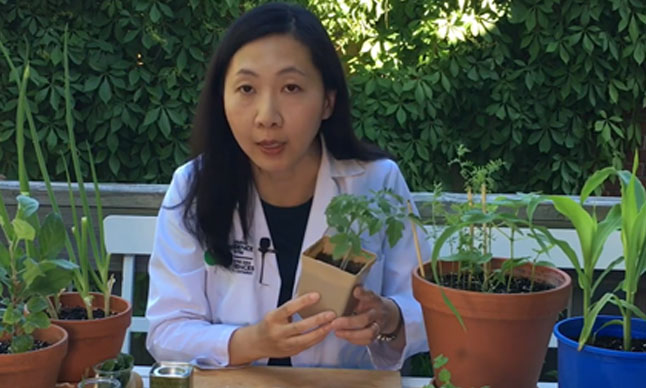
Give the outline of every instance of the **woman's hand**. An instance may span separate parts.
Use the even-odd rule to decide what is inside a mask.
[[[345,317],[336,318],[332,323],[332,327],[335,332],[337,337],[342,338],[355,345],[367,345],[375,341],[379,334],[394,333],[400,326],[400,322],[402,318],[398,306],[390,299],[382,297],[358,285],[353,292],[354,297],[358,299],[358,303],[354,310],[353,315]]]
[[[278,308],[269,312],[258,324],[241,328],[235,331],[229,343],[230,365],[237,365],[252,362],[258,359],[270,357],[279,358],[293,356],[321,342],[332,329],[331,323],[337,316],[331,311],[320,313],[297,322],[292,322],[292,315],[306,307],[315,304],[320,298],[320,294],[312,292],[301,296],[287,302]]]

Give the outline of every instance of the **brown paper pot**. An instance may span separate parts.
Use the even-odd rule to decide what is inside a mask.
[[[90,320],[52,320],[52,322],[64,328],[69,334],[69,348],[68,353],[64,360],[58,379],[59,382],[77,382],[81,380],[87,369],[91,374],[92,366],[104,360],[116,357],[120,351],[126,331],[130,324],[132,312],[131,305],[125,300],[116,296],[111,296],[111,311],[116,314],[106,318]],[[83,305],[81,298],[78,293],[66,293],[61,296],[61,304],[70,307]],[[91,293],[94,295],[93,306],[99,308],[103,308],[103,294]]]
[[[495,388],[536,388],[548,346],[551,332],[560,311],[565,310],[571,291],[571,278],[564,272],[555,268],[537,267],[535,274],[537,280],[554,285],[554,290],[523,294],[488,294],[442,287],[427,281],[420,276],[417,269],[413,272],[412,283],[414,296],[422,307],[430,352],[433,357],[442,354],[449,359],[445,367],[451,372],[451,381],[454,385],[465,388],[488,386]],[[441,289],[460,313],[466,326],[466,332],[462,328],[457,319],[442,299]],[[515,270],[516,275],[528,277],[531,272],[530,264]],[[451,273],[454,263],[441,263],[443,273]],[[493,267],[498,268],[504,259],[493,259]],[[425,266],[426,274],[432,273],[430,263]]]
[[[32,334],[36,339],[48,342],[50,346],[38,350],[17,354],[4,354],[0,355],[0,387],[12,387],[51,388],[55,386],[60,367],[68,347],[68,336],[67,332],[57,325],[50,325],[50,328],[37,330]]]
[[[324,311],[334,311],[337,316],[349,315],[358,301],[351,295],[355,286],[361,284],[370,267],[376,261],[376,254],[363,250],[364,254],[369,258],[358,256],[351,258],[356,262],[365,263],[358,274],[352,274],[315,258],[321,252],[331,255],[334,245],[330,243],[329,238],[325,236],[303,252],[301,259],[302,268],[297,290],[297,295],[302,295],[314,291],[320,293],[321,299],[315,304],[298,312],[303,319]]]

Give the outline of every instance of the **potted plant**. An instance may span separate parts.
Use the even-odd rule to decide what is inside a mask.
[[[100,361],[117,356],[131,320],[132,309],[130,303],[123,299],[111,294],[114,279],[109,273],[110,258],[105,249],[103,232],[101,200],[92,155],[88,148],[88,155],[97,209],[96,221],[98,225],[99,237],[94,233],[94,223],[81,170],[79,156],[74,134],[72,112],[72,100],[69,83],[68,42],[67,26],[64,34],[63,61],[65,74],[64,78],[65,114],[68,133],[68,140],[73,169],[81,200],[81,213],[77,215],[71,177],[66,165],[71,208],[74,225],[72,231],[73,241],[65,234],[65,247],[70,261],[76,265],[72,277],[75,292],[67,293],[58,292],[51,299],[51,305],[48,312],[54,323],[64,328],[69,333],[69,348],[59,375],[59,382],[77,382],[91,370],[92,366]],[[50,202],[54,211],[60,213],[59,207],[51,187],[51,183],[29,107],[25,105],[25,113],[40,171],[46,186]],[[15,68],[5,48],[0,46],[11,69]],[[92,284],[101,292],[92,292]]]
[[[434,241],[431,261],[413,272],[413,294],[422,307],[431,355],[443,354],[451,360],[452,384],[465,387],[477,387],[484,386],[518,388],[535,388],[548,346],[552,327],[561,311],[565,308],[569,297],[571,280],[566,273],[538,259],[550,248],[547,230],[532,223],[533,212],[542,198],[536,195],[526,195],[518,199],[500,198],[488,204],[486,198],[487,189],[492,183],[491,176],[502,164],[495,161],[479,168],[458,158],[467,184],[468,204],[453,207],[452,213],[444,214],[447,224]],[[540,248],[534,257],[518,258],[514,256],[514,246],[519,237],[531,238]],[[493,232],[509,240],[509,259],[494,258],[491,251]],[[480,189],[481,199],[478,207],[472,202],[472,186]],[[439,256],[446,244],[452,244],[451,254]],[[521,210],[525,210],[527,217],[520,217]],[[434,367],[436,376],[442,371]]]
[[[564,387],[595,386],[614,387],[635,387],[643,385],[646,365],[646,315],[634,304],[640,278],[646,270],[646,191],[636,176],[638,157],[636,151],[632,172],[616,170],[613,166],[595,172],[586,182],[582,189],[579,204],[568,197],[552,196],[555,208],[572,222],[577,232],[581,250],[580,258],[566,242],[557,240],[558,245],[574,265],[583,291],[583,316],[568,318],[558,323],[553,330],[558,341],[558,358],[559,386]],[[610,176],[617,176],[621,183],[621,202],[613,207],[602,222],[597,222],[596,215],[589,215],[583,207],[584,200]],[[594,274],[595,265],[609,235],[619,229],[624,253],[595,279]],[[624,263],[625,275],[616,290],[595,298],[595,291],[605,276],[620,262]],[[620,316],[599,315],[603,307],[609,303],[616,305],[620,312]],[[617,296],[616,291],[623,291],[623,297]]]
[[[95,376],[100,377],[108,377],[120,381],[121,387],[126,388],[130,382],[134,365],[134,359],[132,355],[121,353],[117,357],[106,360],[99,363],[93,367]]]
[[[385,229],[389,244],[393,246],[401,238],[404,225],[403,220],[409,216],[402,198],[388,189],[373,192],[371,196],[359,195],[341,194],[333,198],[326,209],[326,218],[330,233],[324,236],[303,252],[301,259],[302,266],[300,279],[297,288],[297,294],[301,295],[314,291],[319,292],[322,296],[317,303],[302,310],[298,313],[305,318],[320,312],[330,310],[341,316],[350,314],[358,302],[352,295],[353,289],[362,282],[376,258],[375,254],[362,249],[361,238],[366,234],[371,236]]]
[[[0,380],[3,386],[17,387],[22,386],[49,388],[55,385],[60,366],[68,347],[68,334],[59,326],[50,324],[49,316],[44,312],[48,307],[47,296],[69,285],[75,264],[56,258],[63,247],[65,233],[60,215],[56,213],[48,214],[41,223],[37,214],[39,203],[29,196],[29,184],[23,158],[24,144],[23,129],[27,82],[30,65],[26,64],[21,82],[17,76],[17,70],[13,69],[14,75],[20,86],[17,108],[16,139],[19,158],[19,176],[21,193],[17,198],[18,207],[14,219],[10,218],[4,202],[0,195],[0,225],[7,245],[0,244]]]

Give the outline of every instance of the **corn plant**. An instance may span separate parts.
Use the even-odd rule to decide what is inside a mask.
[[[583,327],[579,339],[579,351],[588,341],[595,321],[602,308],[607,304],[612,297],[612,293],[606,293],[597,301],[593,301],[594,293],[605,277],[622,259],[617,259],[610,264],[606,270],[595,279],[594,270],[607,240],[612,233],[618,230],[621,224],[621,209],[619,205],[614,205],[602,221],[598,221],[595,213],[589,214],[584,208],[583,204],[592,192],[604,182],[612,170],[609,168],[596,172],[584,183],[578,203],[569,197],[561,196],[553,196],[549,197],[553,202],[556,210],[570,220],[577,233],[580,245],[581,253],[580,259],[567,242],[554,238],[555,243],[566,255],[577,273],[578,283],[583,292]]]
[[[63,54],[64,74],[65,119],[68,134],[68,141],[74,176],[78,185],[79,194],[81,202],[81,217],[77,213],[77,207],[73,191],[71,176],[66,166],[68,189],[74,224],[72,231],[74,239],[74,245],[66,233],[65,238],[65,246],[69,259],[78,266],[74,273],[73,284],[83,301],[89,319],[93,319],[92,297],[91,293],[92,289],[90,279],[103,295],[105,316],[110,315],[110,297],[115,278],[109,274],[109,268],[110,258],[105,248],[104,241],[104,234],[102,222],[103,217],[101,201],[92,155],[88,150],[88,154],[93,184],[95,201],[97,209],[96,220],[98,224],[99,232],[98,239],[94,231],[94,223],[89,204],[89,197],[85,189],[85,185],[81,171],[79,156],[74,134],[74,124],[72,114],[72,98],[70,90],[70,83],[68,51],[68,31],[66,26],[64,37],[64,50]],[[40,171],[46,186],[50,202],[55,212],[60,213],[60,209],[52,189],[51,182],[41,147],[39,142],[35,125],[29,106],[24,104],[24,114],[28,123],[32,140]],[[12,72],[18,73],[5,47],[0,43],[0,47]],[[60,305],[56,296],[54,309],[50,309],[50,314],[55,318]],[[21,82],[15,77],[16,82],[19,88],[26,88],[26,78]],[[97,270],[93,270],[90,257],[94,258]],[[19,165],[23,158],[19,156]],[[23,137],[17,135],[18,140]]]
[[[646,315],[637,308],[634,303],[641,277],[646,271],[646,192],[642,184],[636,177],[636,171],[639,164],[637,151],[635,155],[632,172],[628,177],[626,171],[618,172],[622,183],[622,200],[621,204],[622,214],[622,228],[621,235],[623,247],[623,253],[625,268],[625,275],[622,288],[626,295],[624,301],[618,298],[613,300],[620,309],[623,317],[623,342],[624,350],[630,351],[632,339],[631,324],[631,316],[633,312],[642,319],[646,319]]]
[[[646,316],[634,303],[640,278],[646,270],[646,190],[636,177],[636,170],[638,166],[638,157],[636,151],[632,172],[607,167],[596,172],[587,180],[582,190],[579,204],[568,198],[557,196],[552,197],[556,209],[571,221],[577,231],[582,253],[582,264],[567,242],[556,240],[559,246],[574,265],[579,278],[579,284],[583,291],[583,325],[579,338],[578,347],[580,351],[590,339],[595,321],[602,308],[609,303],[615,304],[619,309],[623,319],[609,321],[598,330],[608,325],[619,324],[623,326],[623,349],[629,352],[631,345],[631,318],[634,314],[645,320]],[[582,206],[587,197],[611,176],[617,176],[621,183],[621,203],[613,207],[602,222],[597,223],[595,215],[589,215]],[[597,279],[593,279],[594,269],[609,235],[619,229],[623,248],[623,255],[612,262]],[[625,298],[621,299],[613,292],[608,292],[594,302],[594,293],[605,276],[618,264],[623,261],[625,268],[624,279],[619,286],[625,293]]]

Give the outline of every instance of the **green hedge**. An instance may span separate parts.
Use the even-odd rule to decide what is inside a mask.
[[[574,193],[591,170],[611,163],[622,166],[626,151],[641,142],[638,115],[646,103],[646,5],[643,0],[437,1],[419,0],[301,0],[321,18],[335,41],[348,70],[357,133],[394,152],[413,190],[432,190],[434,180],[445,181],[450,189],[461,189],[447,165],[461,142],[472,150],[472,158],[480,162],[501,157],[508,165],[499,178],[506,184],[498,189]],[[65,22],[70,25],[72,87],[75,101],[75,129],[80,142],[88,141],[95,153],[102,181],[167,182],[174,167],[185,161],[191,119],[208,58],[222,31],[238,14],[261,1],[217,0],[184,0],[83,2],[71,0],[18,2],[1,0],[0,39],[8,43],[15,62],[21,65],[29,56],[33,76],[29,88],[39,132],[53,170],[62,179],[66,135],[63,124],[61,38]],[[0,62],[0,173],[14,178],[16,169],[13,139],[16,91],[4,62]],[[30,170],[36,175],[35,161],[30,162]]]

